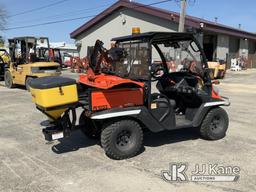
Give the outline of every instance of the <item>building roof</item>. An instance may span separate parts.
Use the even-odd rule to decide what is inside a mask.
[[[147,32],[145,33],[135,34],[126,36],[113,38],[112,41],[122,42],[123,41],[140,40],[147,39],[154,42],[159,42],[167,40],[165,39],[171,40],[175,39],[176,40],[182,40],[182,41],[186,40],[190,40],[194,38],[194,37],[193,33],[188,33],[170,32]]]
[[[108,16],[112,14],[116,11],[123,8],[131,9],[140,12],[154,16],[171,21],[178,23],[179,23],[179,13],[166,10],[142,4],[141,3],[131,2],[128,0],[120,0],[102,12],[92,19],[87,22],[83,25],[78,28],[70,34],[71,38],[76,38],[81,34],[85,32],[95,25],[102,21],[104,19]],[[218,33],[245,38],[256,40],[256,34],[239,29],[231,27],[199,18],[187,15],[186,18],[185,25],[189,27],[193,27],[194,28],[199,29],[201,25],[202,22],[203,24],[203,31]]]

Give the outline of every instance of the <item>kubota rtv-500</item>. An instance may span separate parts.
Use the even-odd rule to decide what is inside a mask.
[[[143,134],[146,129],[156,132],[186,128],[197,128],[203,138],[211,140],[221,139],[225,136],[229,122],[227,112],[220,106],[226,106],[230,104],[228,99],[220,96],[210,77],[206,59],[203,51],[193,34],[185,33],[148,32],[150,33],[137,34],[112,39],[116,44],[109,50],[104,49],[102,42],[97,41],[95,45],[94,50],[89,59],[83,62],[88,62],[87,73],[80,75],[79,83],[72,79],[61,77],[45,77],[36,79],[30,82],[32,96],[37,108],[50,118],[51,125],[43,130],[46,140],[53,140],[69,136],[73,130],[79,128],[89,137],[100,138],[101,144],[107,155],[114,159],[125,159],[136,155],[141,150],[143,143]],[[77,114],[75,110],[79,107],[84,109],[79,119],[79,125],[76,125]]]

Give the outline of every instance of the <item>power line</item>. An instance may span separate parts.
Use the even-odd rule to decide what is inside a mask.
[[[86,16],[73,18],[67,19],[62,20],[52,21],[41,23],[29,25],[21,26],[6,28],[5,30],[21,29],[25,28],[29,28],[34,27],[47,25],[61,23],[77,20],[85,19],[87,18],[91,18],[96,16],[98,15],[89,15],[91,16]],[[146,7],[150,6],[164,3],[172,1],[173,0],[164,0],[160,1],[152,3],[145,5],[137,5],[132,8],[135,8]],[[127,9],[129,9],[128,7]]]
[[[189,0],[189,2],[188,0],[189,4],[191,7],[195,5],[196,4],[196,0]]]
[[[191,6],[191,7],[195,5],[196,1],[197,0],[187,0],[189,6]],[[180,3],[182,0],[174,0],[177,5],[177,6],[181,8]]]
[[[155,5],[164,3],[172,1],[173,0],[162,0],[164,1],[160,1],[148,4],[144,5],[136,6],[134,6],[134,8],[145,7]]]
[[[10,28],[6,28],[5,30],[10,30],[17,29],[28,28],[40,26],[53,24],[66,22],[71,21],[83,19],[94,17],[97,15],[90,15],[92,16],[88,16],[73,18],[62,20],[54,21],[44,22],[46,23],[35,24],[23,26],[14,27]]]
[[[9,18],[17,16],[22,15],[33,12],[44,9],[50,7],[63,3],[69,0],[61,0],[50,4],[35,8],[28,10],[18,13],[11,15],[8,16]]]
[[[51,15],[45,17],[41,17],[36,19],[35,17],[35,19],[25,20],[16,21],[14,24],[17,22],[18,23],[23,23],[36,21],[44,19],[49,19],[54,18],[52,19],[56,18],[55,19],[62,17],[60,18],[63,18],[63,16],[69,16],[80,15],[85,13],[92,12],[89,10],[94,10],[94,11],[105,7],[108,6],[112,5],[110,4],[106,4],[104,5],[99,6],[95,7],[94,7],[83,9],[76,10],[63,13],[59,14]]]

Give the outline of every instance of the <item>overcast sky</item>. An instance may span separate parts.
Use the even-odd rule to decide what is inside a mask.
[[[0,34],[6,38],[17,36],[33,35],[34,36],[48,36],[52,42],[61,41],[72,42],[69,36],[70,32],[71,32],[86,22],[93,16],[99,13],[115,2],[116,0],[52,0],[1,0],[0,5],[5,8],[9,16],[7,28],[11,28],[49,22],[87,16],[89,18],[61,23],[21,29],[8,30],[4,32],[0,32]],[[252,32],[256,32],[256,24],[255,20],[256,16],[256,0],[188,0],[187,14],[214,21],[214,17],[218,17],[219,24],[220,23],[234,27],[238,27],[239,22],[242,26],[242,29]],[[173,0],[171,1],[157,5],[158,7],[173,11],[180,12],[180,6],[177,0]],[[135,0],[138,2],[146,4],[157,2],[163,0]],[[45,6],[50,4],[56,4],[38,11],[37,8]],[[23,15],[22,12],[28,12]],[[26,11],[34,10],[30,12]]]

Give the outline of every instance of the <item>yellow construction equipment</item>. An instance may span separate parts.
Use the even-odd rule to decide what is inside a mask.
[[[5,75],[4,75],[6,87],[11,88],[15,87],[15,85],[25,85],[28,91],[29,89],[29,83],[32,79],[40,77],[49,76],[59,76],[61,73],[61,69],[59,64],[51,60],[49,43],[49,39],[46,37],[38,37],[40,38],[32,37],[19,37],[17,38],[9,39],[9,51],[11,62],[9,66],[5,71]]]
[[[8,52],[4,49],[2,48],[0,48],[0,79],[2,79],[4,77],[5,69],[8,67],[10,60]]]
[[[225,77],[226,69],[226,63],[223,61],[210,61],[209,63],[208,61],[208,66],[211,72],[211,78],[214,79],[223,79]]]

